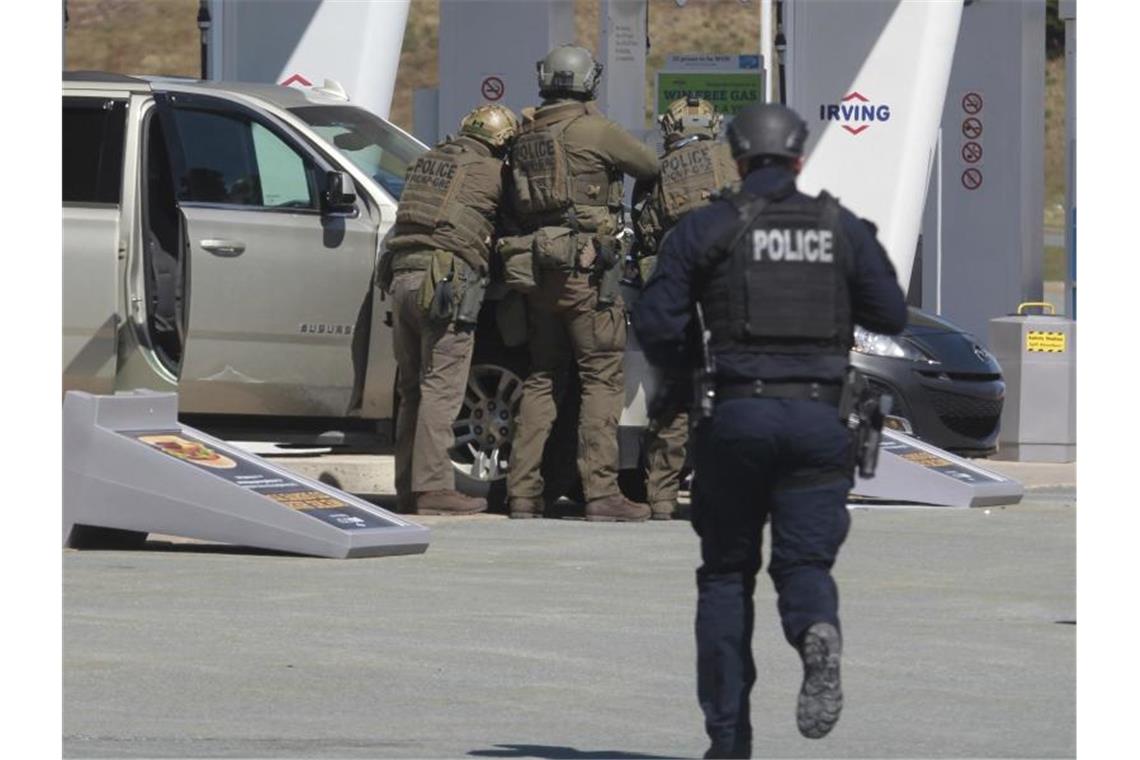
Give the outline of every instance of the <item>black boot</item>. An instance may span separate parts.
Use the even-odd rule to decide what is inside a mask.
[[[837,722],[843,705],[840,677],[841,637],[835,626],[829,623],[814,623],[804,634],[798,647],[803,663],[803,681],[797,704],[797,722],[800,733],[807,738],[819,739],[828,734]]]

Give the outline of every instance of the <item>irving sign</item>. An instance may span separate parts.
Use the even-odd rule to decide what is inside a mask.
[[[889,105],[881,104],[875,105],[866,97],[857,91],[853,91],[842,98],[841,102],[837,104],[820,104],[819,109],[819,118],[823,121],[836,121],[841,123],[842,128],[851,133],[857,135],[864,131],[874,122],[887,122],[890,118],[891,114]]]

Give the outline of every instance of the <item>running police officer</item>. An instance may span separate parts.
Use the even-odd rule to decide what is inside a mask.
[[[527,297],[531,367],[524,385],[507,486],[511,518],[535,517],[542,514],[544,485],[540,470],[544,447],[557,414],[556,387],[577,362],[581,386],[581,406],[578,442],[578,468],[587,501],[586,515],[589,520],[646,520],[650,508],[624,499],[617,486],[618,424],[623,402],[622,363],[626,337],[625,312],[620,293],[619,229],[624,173],[640,179],[657,175],[654,151],[598,112],[593,96],[602,70],[585,48],[567,45],[556,48],[537,64],[539,89],[544,102],[536,109],[523,109],[523,123],[510,151],[512,212],[519,228],[531,238],[535,281]]]
[[[452,424],[463,402],[474,345],[474,330],[488,277],[488,259],[503,190],[504,155],[518,127],[514,113],[501,105],[482,105],[463,118],[458,136],[419,157],[408,173],[381,272],[381,285],[392,293],[393,339],[398,371],[399,404],[395,445],[396,488],[400,509],[421,514],[467,514],[486,510],[486,501],[455,492],[453,466],[447,453],[454,444]]]
[[[634,187],[632,217],[642,283],[647,282],[653,270],[661,238],[687,212],[707,205],[713,193],[739,180],[738,172],[727,145],[718,141],[722,118],[708,100],[687,97],[672,101],[659,120],[666,150],[660,161],[660,177],[655,181],[638,181]],[[689,426],[688,407],[692,399],[691,372],[662,372],[660,386],[650,405],[650,426],[646,445],[647,469],[647,492],[653,520],[670,520],[676,510],[681,473],[685,460]]]
[[[665,239],[656,270],[634,310],[634,327],[649,361],[662,366],[692,366],[691,347],[680,337],[704,330],[715,388],[715,404],[696,427],[693,525],[701,540],[702,564],[697,573],[698,694],[711,744],[707,757],[746,757],[751,753],[750,692],[757,675],[751,651],[754,582],[760,567],[761,530],[767,519],[772,523],[772,553],[767,570],[775,585],[784,636],[800,653],[805,673],[795,712],[800,732],[811,739],[825,736],[835,724],[842,706],[839,672],[841,645],[837,587],[829,572],[850,526],[845,500],[851,484],[849,435],[837,412],[855,322],[886,335],[900,332],[906,321],[906,306],[893,269],[870,224],[860,220],[825,192],[814,198],[795,189],[808,127],[794,111],[777,104],[745,107],[728,126],[728,141],[743,177],[742,191],[685,216]]]

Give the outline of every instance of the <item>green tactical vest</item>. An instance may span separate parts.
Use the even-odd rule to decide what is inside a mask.
[[[399,238],[407,236],[421,238],[426,235],[433,238],[434,247],[462,254],[477,253],[479,258],[485,260],[489,253],[489,243],[494,231],[495,202],[487,193],[481,193],[466,180],[472,165],[493,161],[497,171],[501,163],[499,159],[482,155],[458,142],[450,142],[421,156],[409,170],[398,207],[394,235],[390,248],[401,248]]]
[[[572,172],[566,153],[564,132],[573,122],[589,113],[585,103],[571,102],[550,107],[533,115],[524,110],[524,122],[511,150],[511,164],[514,207],[519,214],[524,226],[533,227],[552,222],[572,223],[574,214],[569,213],[581,207],[620,207],[622,195],[621,177],[613,167],[599,166],[591,171]]]

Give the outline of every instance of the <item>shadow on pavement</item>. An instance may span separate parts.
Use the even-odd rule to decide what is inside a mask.
[[[670,758],[675,756],[654,755],[642,753],[607,750],[579,750],[571,747],[523,744],[496,744],[494,749],[468,751],[469,756],[504,758],[539,758],[549,760],[602,760],[606,759],[627,760],[641,759],[645,760]]]

